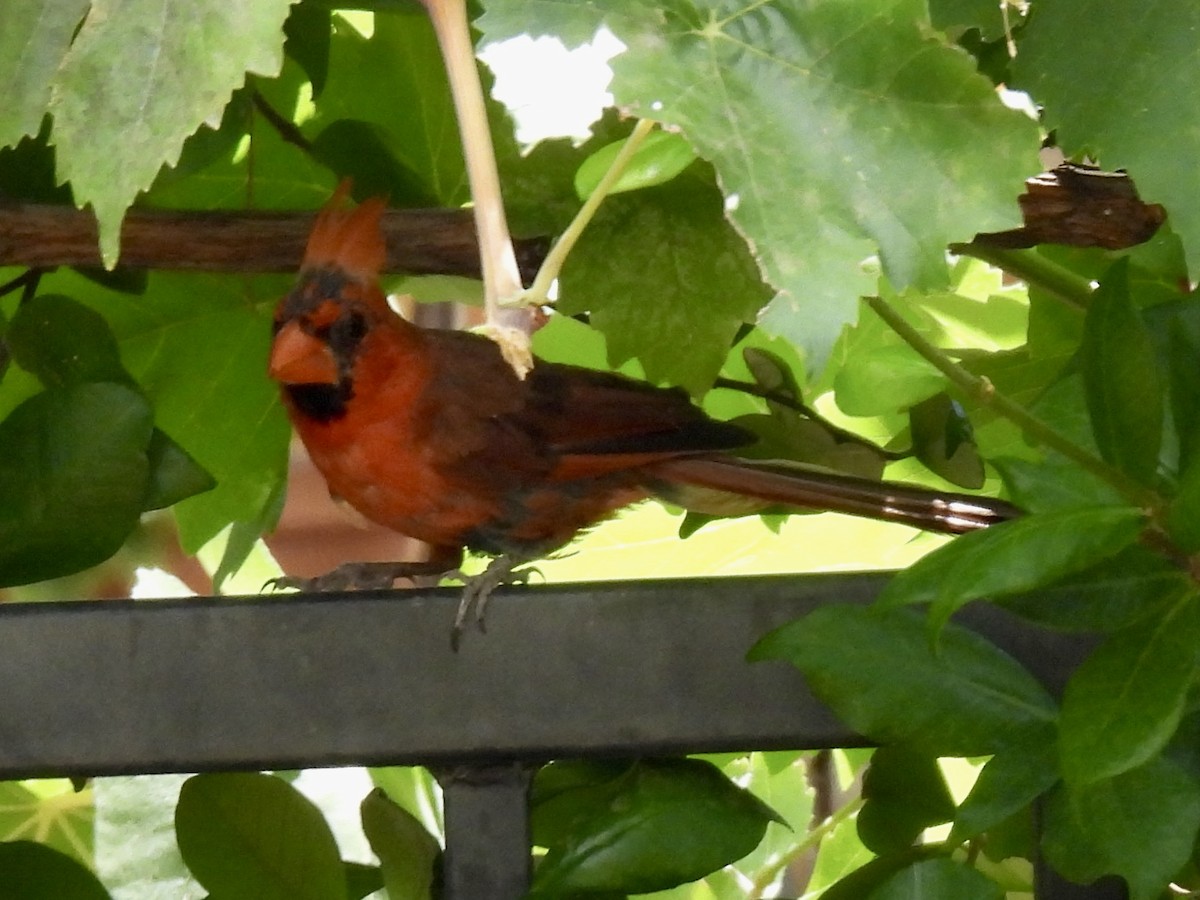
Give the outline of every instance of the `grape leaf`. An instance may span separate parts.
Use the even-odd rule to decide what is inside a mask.
[[[979,28],[984,40],[993,40],[1005,34],[1005,18],[1002,12],[1002,6],[1009,0],[937,0],[929,0],[930,16],[935,27],[944,29],[954,26]],[[1013,20],[1019,20],[1019,14],[1015,9],[1009,12]]]
[[[427,191],[443,205],[455,207],[468,199],[465,169],[458,130],[445,71],[430,21],[423,10],[397,10],[375,18],[375,33],[368,39],[343,21],[336,24],[330,52],[328,80],[313,117],[304,129],[319,131],[340,119],[372,123],[386,136],[386,146],[405,171],[423,177]]]
[[[0,30],[0,83],[5,85],[5,103],[0,105],[0,147],[13,145],[24,136],[38,134],[50,97],[53,78],[68,48],[75,29],[89,6],[89,0],[6,0],[4,22]]]
[[[282,25],[292,0],[269,0],[248,4],[231,4],[217,0],[96,0],[57,72],[51,104],[60,175],[72,182],[78,203],[91,203],[99,223],[102,255],[109,264],[117,258],[120,222],[138,192],[151,184],[162,164],[176,161],[185,138],[205,122],[216,128],[228,99],[250,70],[273,75],[282,66]]]
[[[728,200],[730,218],[754,245],[768,280],[779,290],[762,324],[804,345],[810,366],[819,367],[842,325],[854,316],[858,296],[871,289],[860,263],[878,247],[885,274],[896,285],[943,286],[948,280],[943,249],[950,240],[1015,224],[1014,188],[1038,169],[1036,124],[1001,105],[989,80],[975,72],[971,58],[929,32],[924,1],[900,0],[882,4],[694,3],[683,0],[664,9],[647,5],[643,15],[614,19],[610,25],[629,50],[613,59],[613,91],[618,103],[643,116],[676,125],[715,167]]]
[[[752,318],[768,295],[746,246],[723,217],[719,192],[698,170],[692,169],[668,183],[608,199],[564,266],[558,309],[567,315],[590,311],[592,324],[608,337],[609,361],[615,366],[635,356],[643,363],[648,380],[677,384],[699,394],[711,386],[740,327]],[[680,345],[690,347],[687,354],[678,353]]]

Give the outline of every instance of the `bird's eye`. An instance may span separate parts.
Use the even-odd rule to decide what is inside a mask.
[[[368,330],[366,319],[360,312],[347,312],[339,317],[329,329],[328,341],[336,353],[347,354],[352,353],[357,347]]]

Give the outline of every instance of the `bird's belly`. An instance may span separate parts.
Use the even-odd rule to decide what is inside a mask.
[[[402,443],[372,435],[370,428],[351,431],[353,439],[341,440],[335,430],[327,428],[306,428],[297,423],[299,433],[314,464],[324,477],[331,493],[374,522],[416,539],[440,546],[462,546],[468,533],[482,521],[495,519],[498,505],[487,498],[458,490],[418,451]]]

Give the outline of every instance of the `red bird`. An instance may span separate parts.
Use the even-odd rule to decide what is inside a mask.
[[[614,374],[538,361],[526,379],[519,379],[491,340],[474,334],[421,328],[406,321],[389,308],[377,279],[386,259],[379,222],[386,204],[377,198],[345,210],[343,187],[317,216],[296,286],[277,306],[269,372],[280,384],[290,418],[331,491],[369,519],[432,545],[430,562],[348,565],[319,580],[282,579],[284,584],[306,587],[389,585],[395,577],[444,573],[459,564],[464,547],[496,557],[485,579],[469,586],[454,626],[460,630],[472,601],[480,618],[487,593],[519,564],[545,556],[569,542],[578,532],[637,501],[656,496],[685,504],[697,495],[734,494],[768,505],[829,509],[954,533],[980,528],[1015,515],[1018,510],[998,501],[818,472],[785,471],[727,454],[754,439],[740,428],[711,419],[680,390],[659,388]]]

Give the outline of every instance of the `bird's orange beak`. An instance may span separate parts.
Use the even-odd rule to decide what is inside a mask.
[[[296,319],[285,324],[275,337],[270,354],[268,372],[271,378],[284,384],[337,384],[339,380],[337,363],[331,350],[327,343],[303,331]]]

